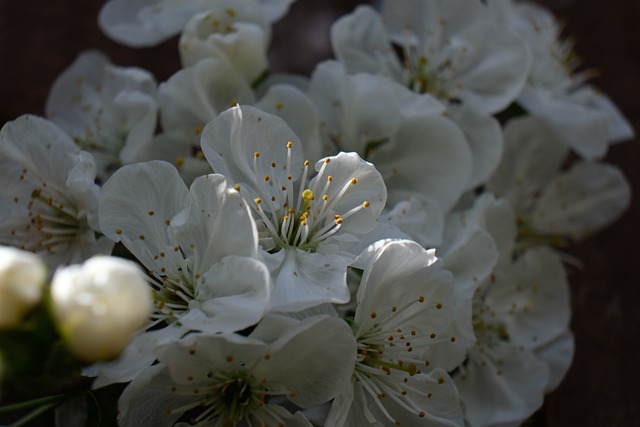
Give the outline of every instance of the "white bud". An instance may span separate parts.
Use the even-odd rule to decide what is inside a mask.
[[[81,265],[74,265],[57,270],[53,278],[51,288],[53,311],[58,329],[69,348],[78,358],[87,361],[107,360],[118,356],[134,335],[148,320],[152,307],[151,291],[141,270],[136,263],[121,258],[104,256],[95,256]]]
[[[25,314],[29,310],[39,303],[41,299],[43,286],[47,275],[45,264],[35,254],[10,247],[0,247],[0,329],[10,328],[17,325]]]

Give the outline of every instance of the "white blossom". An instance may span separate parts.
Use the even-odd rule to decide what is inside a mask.
[[[106,360],[118,356],[132,338],[135,332],[147,323],[152,307],[151,293],[142,270],[134,262],[120,258],[103,256],[94,256],[80,265],[73,265],[57,269],[53,277],[51,287],[52,310],[56,326],[72,353],[86,361]]]
[[[519,223],[519,242],[525,244],[550,244],[556,246],[564,245],[564,239],[581,240],[598,231],[612,222],[627,208],[630,200],[630,188],[623,174],[615,166],[587,161],[577,161],[567,171],[560,169],[569,149],[540,118],[529,117],[511,120],[505,127],[505,154],[501,164],[488,182],[488,189],[496,194],[507,198],[513,206]]]
[[[79,55],[76,59],[55,81],[48,96],[46,107],[47,117],[66,131],[80,148],[93,154],[98,168],[98,178],[104,182],[119,166],[140,160],[145,146],[154,134],[157,120],[156,84],[152,75],[145,70],[134,67],[119,67],[111,64],[105,56],[97,51],[86,51]]]
[[[40,303],[47,274],[46,267],[39,257],[31,253],[11,247],[0,246],[0,330],[17,326],[28,311]]]
[[[159,347],[157,351],[159,363],[148,368],[127,387],[119,401],[119,421],[122,426],[172,426],[189,410],[192,425],[217,425],[312,426],[300,412],[292,414],[285,408],[293,404],[304,409],[327,402],[347,386],[355,357],[355,342],[347,324],[337,317],[315,316],[301,321],[279,322],[267,317],[255,332],[247,337],[238,335],[213,335],[195,334],[187,337],[180,342]],[[277,339],[264,341],[262,334],[272,335],[275,329],[278,335]]]
[[[0,180],[4,188],[0,196],[0,244],[13,246],[39,254],[51,272],[60,265],[78,263],[96,254],[107,254],[111,249],[112,243],[101,235],[97,216],[99,187],[94,183],[96,168],[93,157],[88,153],[80,150],[59,127],[47,120],[33,116],[22,116],[14,121],[7,123],[0,132]]]
[[[191,330],[213,332],[234,332],[256,324],[261,318],[269,301],[272,284],[268,269],[259,258],[257,230],[248,207],[237,191],[229,187],[223,176],[213,174],[197,178],[188,190],[174,166],[165,162],[154,161],[122,167],[105,185],[100,199],[101,223],[106,235],[116,241],[120,241],[148,270],[154,292],[156,323],[167,327],[149,331],[137,337],[114,366],[105,366],[97,384],[133,379],[138,371],[153,362],[153,347],[174,340]]]
[[[308,159],[303,161],[302,145],[297,137],[280,118],[251,107],[246,106],[233,108],[223,113],[203,130],[202,149],[213,170],[226,176],[244,197],[258,222],[263,252],[275,278],[274,289],[270,304],[271,310],[296,311],[326,302],[343,303],[349,299],[346,283],[346,267],[362,249],[365,235],[373,232],[386,199],[386,188],[380,175],[371,164],[364,161],[353,153],[343,153],[317,161],[313,175]],[[358,249],[346,248],[352,242]]]
[[[357,305],[352,323],[358,353],[351,387],[334,401],[325,426],[388,425],[463,426],[462,415],[455,386],[446,371],[430,359],[431,347],[440,342],[454,343],[457,337],[443,334],[453,319],[454,299],[453,278],[436,259],[433,250],[427,251],[414,242],[398,240],[378,243],[369,247],[355,262],[353,266],[363,269],[362,278],[356,297]]]
[[[601,158],[606,154],[609,144],[618,142],[632,138],[634,134],[632,127],[615,105],[607,96],[586,83],[593,75],[592,71],[579,71],[580,62],[574,51],[572,41],[560,38],[561,26],[548,10],[531,2],[518,2],[511,0],[489,0],[486,4],[496,23],[508,27],[523,39],[532,55],[532,66],[528,76],[526,85],[516,101],[531,115],[541,118],[557,132],[565,143],[584,159],[593,160]]]
[[[495,24],[490,18],[485,6],[478,0],[442,0],[438,1],[422,0],[396,0],[383,2],[380,15],[369,6],[359,6],[354,13],[336,21],[331,30],[332,45],[337,58],[344,63],[349,72],[366,72],[385,75],[419,93],[429,93],[444,101],[462,102],[485,114],[495,113],[509,105],[522,89],[529,67],[529,55],[523,42],[506,28]],[[393,43],[401,49],[402,56],[398,57],[392,48]]]

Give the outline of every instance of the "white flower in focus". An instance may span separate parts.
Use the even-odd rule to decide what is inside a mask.
[[[106,35],[118,42],[131,47],[142,47],[153,46],[181,32],[188,21],[197,13],[206,11],[218,5],[218,0],[111,0],[105,4],[100,12],[98,20],[99,25]],[[289,7],[295,0],[257,0],[254,7],[263,10],[266,17],[269,22],[277,21],[288,11]]]
[[[303,161],[302,144],[282,119],[252,107],[244,106],[230,109],[208,124],[203,132],[202,149],[213,170],[226,176],[243,196],[252,210],[258,224],[261,247],[275,279],[270,305],[271,310],[296,311],[326,302],[345,303],[349,298],[346,282],[346,267],[366,245],[364,241],[376,235],[377,219],[386,202],[386,189],[382,178],[373,165],[364,161],[354,153],[342,153],[316,162],[314,174],[309,161]]]
[[[247,336],[223,334],[219,335],[193,334],[178,342],[162,346],[157,349],[159,363],[148,368],[125,389],[119,401],[119,422],[123,427],[136,426],[173,426],[179,419],[200,426],[230,426],[243,425],[276,427],[280,426],[311,427],[310,423],[300,412],[290,413],[292,405],[302,408],[309,408],[327,402],[348,386],[356,354],[355,343],[349,327],[343,320],[334,317],[316,316],[300,321],[289,319],[283,322],[268,316],[261,323],[255,333]],[[264,334],[278,338],[262,341]]]
[[[463,426],[462,414],[455,386],[446,371],[431,361],[430,352],[435,343],[455,343],[456,337],[443,333],[453,319],[454,299],[453,276],[442,268],[441,263],[437,261],[433,250],[427,251],[413,241],[381,241],[369,247],[354,263],[355,268],[365,268],[356,298],[357,304],[352,326],[357,343],[357,358],[352,380],[352,388],[346,391],[334,401],[325,426],[403,425],[418,426]],[[460,363],[462,358],[453,354],[450,363]]]
[[[144,275],[138,265],[131,261],[116,257],[96,256],[79,265],[74,265],[58,269],[53,276],[51,287],[52,307],[56,326],[72,353],[81,359],[87,361],[107,360],[118,356],[132,338],[136,331],[146,324],[151,313],[152,303],[151,293]]]
[[[61,265],[81,262],[96,254],[110,253],[113,243],[101,236],[97,218],[99,188],[94,182],[96,171],[94,159],[89,153],[81,151],[59,127],[44,119],[33,116],[24,116],[6,124],[0,132],[0,180],[3,189],[0,195],[0,244],[13,246],[39,254],[51,272]]]
[[[98,178],[104,182],[120,165],[137,162],[146,145],[153,135],[157,124],[156,83],[152,75],[145,70],[133,67],[118,67],[110,63],[104,55],[96,51],[88,51],[81,54],[55,81],[48,96],[46,107],[47,117],[66,131],[80,148],[91,153],[97,161]]]
[[[197,178],[188,189],[173,166],[161,160],[126,166],[117,171],[103,187],[100,202],[100,221],[106,235],[122,243],[148,270],[154,290],[155,309],[153,315],[154,323],[162,327],[138,335],[119,360],[113,366],[103,366],[97,384],[105,385],[115,381],[131,380],[154,360],[153,349],[159,344],[179,338],[190,330],[217,332],[235,332],[256,324],[261,319],[269,300],[272,284],[269,270],[259,258],[257,230],[246,203],[236,191],[229,187],[223,176],[214,174]]]
[[[41,301],[42,291],[47,275],[46,267],[39,257],[32,253],[19,250],[12,247],[0,247],[0,330],[17,326],[24,315]]]

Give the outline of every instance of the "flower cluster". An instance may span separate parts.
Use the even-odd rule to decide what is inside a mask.
[[[566,263],[577,261],[565,252],[567,243],[585,239],[615,221],[629,205],[630,187],[621,171],[601,161],[610,145],[633,137],[633,130],[611,100],[591,86],[550,12],[534,4],[510,0],[384,0],[379,7],[361,6],[332,24],[330,36],[334,59],[319,63],[309,77],[270,73],[268,57],[272,23],[283,17],[294,0],[109,0],[98,17],[102,30],[114,40],[132,47],[151,46],[178,34],[182,68],[159,85],[149,70],[115,65],[97,50],[83,53],[53,83],[46,105],[46,118],[22,116],[0,130],[0,245],[10,246],[0,258],[0,333],[10,337],[39,315],[39,306],[51,307],[47,318],[95,391],[121,384],[116,417],[120,426],[518,426],[534,413],[565,375],[573,356]],[[60,424],[71,411],[88,420],[87,407],[56,399]],[[0,372],[12,385],[22,374],[0,360]],[[2,342],[0,359],[12,350]]]

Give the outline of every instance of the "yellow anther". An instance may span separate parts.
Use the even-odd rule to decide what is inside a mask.
[[[286,211],[290,214],[294,214],[295,212],[295,210],[291,208]]]
[[[239,191],[240,191],[240,185],[237,184],[233,186],[234,190]]]
[[[272,162],[271,165],[272,168],[275,168],[276,167],[276,163],[274,162]]]
[[[350,182],[353,185],[357,184],[358,182],[356,178],[352,178]]]
[[[292,148],[292,142],[290,141],[288,142],[287,143],[287,147],[288,149]]]
[[[202,128],[201,127],[198,127],[194,128],[194,134],[196,135],[200,135],[202,131]]]
[[[332,182],[333,180],[333,178],[330,174],[327,178],[328,183],[329,182]]]
[[[368,208],[370,205],[368,201],[364,201],[362,206],[364,207],[362,208]]]
[[[342,218],[339,218],[335,220],[335,223],[338,224],[342,224],[343,222]]]
[[[255,198],[254,200],[256,204],[258,204],[262,203],[262,199],[258,197],[259,198]]]
[[[303,164],[305,166],[309,166],[310,162],[307,160],[305,160]]]
[[[260,156],[260,152],[256,152],[258,151],[254,152],[254,157],[258,158]]]
[[[330,158],[326,158],[324,161],[325,163],[329,163],[330,162]]]
[[[419,302],[422,303],[424,302],[425,298],[424,296],[420,296],[418,299]]]
[[[267,175],[265,175],[263,179],[264,179],[265,183],[267,181],[269,181],[270,177]]]
[[[179,167],[183,166],[185,162],[185,161],[184,157],[177,157],[175,161],[176,166]]]
[[[284,104],[280,102],[277,102],[275,106],[276,110],[280,110],[284,108]]]
[[[310,189],[305,189],[302,194],[302,198],[305,202],[305,204],[306,204],[314,200],[315,199],[315,195],[314,194]]]
[[[322,198],[323,201],[327,201],[328,199],[328,195],[323,195]]]

